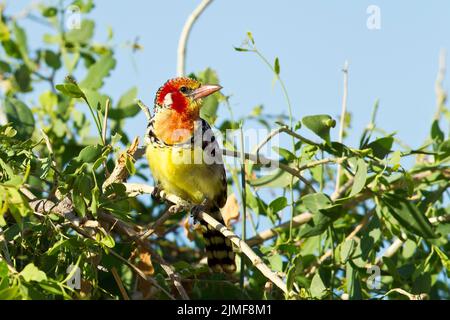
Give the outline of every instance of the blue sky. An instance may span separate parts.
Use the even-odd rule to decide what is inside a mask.
[[[272,61],[278,55],[281,66],[281,75],[285,82],[292,100],[296,119],[310,114],[325,113],[337,117],[340,112],[342,93],[342,67],[346,58],[350,63],[348,110],[353,114],[352,135],[347,142],[356,146],[361,131],[368,122],[374,101],[380,98],[379,124],[389,132],[398,131],[398,137],[417,148],[427,135],[435,107],[434,83],[438,65],[438,53],[441,48],[450,48],[450,1],[440,1],[413,3],[409,1],[299,1],[215,0],[193,28],[188,48],[187,71],[199,71],[209,66],[217,70],[225,94],[233,96],[231,102],[237,116],[247,113],[256,105],[263,104],[267,112],[275,113],[284,112],[286,108],[279,86],[272,87],[272,76],[265,66],[252,54],[236,52],[232,47],[240,45],[247,31],[252,31],[259,49]],[[199,2],[188,0],[146,1],[140,0],[116,1],[98,0],[90,17],[97,22],[96,39],[105,41],[108,25],[114,29],[117,58],[119,62],[116,69],[108,80],[104,91],[116,97],[135,84],[139,89],[139,97],[151,105],[156,89],[166,80],[176,74],[176,52],[179,35],[186,18]],[[366,11],[369,4],[380,7],[381,30],[369,30],[365,24],[369,16]],[[22,23],[30,31],[31,45],[40,41],[45,28],[25,19]],[[130,135],[141,135],[146,121],[142,115],[129,122]],[[134,40],[137,35],[145,50],[132,55],[124,43]],[[29,4],[28,0],[8,0],[9,11],[17,11]],[[228,116],[226,109],[222,108],[219,115]],[[337,137],[337,127],[332,134]]]

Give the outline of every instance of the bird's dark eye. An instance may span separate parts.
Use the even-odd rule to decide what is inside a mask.
[[[182,93],[187,93],[188,89],[187,87],[183,86],[178,90]]]

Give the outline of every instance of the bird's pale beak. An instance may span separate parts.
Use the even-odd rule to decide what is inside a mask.
[[[219,85],[202,85],[197,89],[192,92],[191,95],[194,100],[202,98],[210,95],[222,89],[223,88]]]

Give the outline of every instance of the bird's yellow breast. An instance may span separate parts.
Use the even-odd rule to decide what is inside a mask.
[[[171,193],[196,204],[200,204],[206,199],[213,201],[226,194],[226,185],[224,186],[223,172],[222,165],[214,164],[205,164],[202,158],[203,152],[202,147],[189,148],[166,146],[161,146],[153,144],[149,144],[146,150],[146,154],[152,174],[157,183],[159,183],[166,193]]]

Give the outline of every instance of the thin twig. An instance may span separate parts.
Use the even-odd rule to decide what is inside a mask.
[[[273,130],[256,146],[256,147],[254,152],[257,156],[262,147],[269,142],[272,138],[281,133],[286,133],[299,140],[305,143],[310,145],[319,146],[320,144],[308,139],[297,133],[287,127],[283,126]]]
[[[111,267],[111,272],[116,282],[124,300],[130,300],[129,296],[128,295],[120,277],[115,267]]]
[[[190,15],[186,21],[181,33],[178,46],[177,57],[177,76],[184,76],[185,72],[185,62],[186,58],[187,44],[191,30],[194,24],[199,17],[207,7],[213,0],[203,0],[194,10]]]
[[[325,164],[330,163],[334,163],[341,164],[345,159],[346,161],[347,157],[342,157],[338,158],[326,158],[319,160],[309,162],[306,164],[296,169],[301,172],[302,171],[308,169]]]
[[[150,252],[153,258],[163,269],[169,277],[180,294],[182,298],[182,299],[187,300],[191,300],[190,299],[187,293],[181,283],[182,279],[180,278],[179,274],[175,272],[174,267],[165,261],[163,257],[161,256],[154,250],[149,246],[147,246],[147,248]]]
[[[408,292],[403,289],[399,288],[395,288],[390,290],[385,294],[383,295],[384,297],[389,295],[390,293],[395,292],[396,292],[403,295],[407,297],[411,300],[424,300],[428,298],[428,295],[425,293],[423,293],[415,295]]]
[[[445,77],[446,69],[446,51],[443,49],[441,49],[439,55],[439,59],[438,72],[437,77],[435,83],[435,89],[437,109],[435,114],[434,119],[437,120],[441,117],[442,109],[447,98],[446,93],[443,87],[443,82]]]
[[[157,228],[161,227],[164,223],[166,221],[172,216],[173,216],[173,210],[171,210],[171,206],[165,210],[165,212],[155,221],[139,236],[140,240],[143,240],[151,236],[157,229]]]
[[[150,112],[149,107],[140,100],[136,100],[137,105],[139,106],[144,113],[148,122],[150,121],[152,117]]]
[[[166,262],[159,254],[151,248],[149,241],[140,237],[141,230],[136,230],[138,226],[132,226],[125,222],[117,218],[103,212],[99,212],[99,218],[103,220],[112,225],[111,229],[115,229],[120,233],[133,240],[137,241],[138,244],[143,247],[150,252],[156,262],[160,264],[163,269],[172,281],[175,287],[178,291],[183,299],[188,300],[189,298],[186,292],[181,283],[181,278],[171,265]]]
[[[347,108],[348,88],[348,61],[345,61],[344,66],[342,70],[344,77],[342,105],[340,120],[339,137],[338,139],[339,143],[342,143],[345,126],[345,117]],[[339,163],[337,167],[336,179],[335,188],[335,192],[339,192],[338,191],[340,187],[340,179],[342,167]]]
[[[304,178],[299,171],[292,167],[288,165],[275,160],[272,160],[260,155],[256,155],[252,154],[244,153],[245,158],[260,165],[273,167],[275,168],[279,168],[285,171],[298,178],[309,188],[315,193],[316,192],[314,188],[309,181]],[[237,158],[241,156],[239,151],[235,151],[223,149],[222,151],[223,155]]]
[[[248,246],[253,246],[258,245],[276,236],[282,231],[289,228],[291,223],[289,221],[278,225],[278,226],[265,230],[259,233],[253,237],[247,240]],[[306,212],[301,214],[294,216],[292,226],[294,228],[298,227],[307,223],[313,218],[313,214],[309,212]]]
[[[108,120],[108,114],[110,106],[110,101],[109,97],[106,101],[105,107],[105,111],[104,116],[102,130],[102,137],[103,145],[106,145],[107,124]]]

